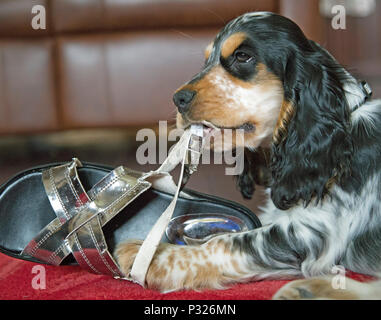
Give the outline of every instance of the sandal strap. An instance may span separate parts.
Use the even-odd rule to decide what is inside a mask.
[[[81,162],[76,158],[74,158],[70,163],[47,169],[42,172],[42,179],[46,193],[53,209],[60,220],[63,223],[72,217],[77,214],[79,208],[90,200],[81,183],[77,171],[77,167],[82,167]]]
[[[57,217],[52,221],[33,239],[27,245],[21,253],[37,258],[37,259],[52,264],[59,264],[71,251],[63,245],[58,245],[52,242],[51,236],[59,231],[64,223],[69,220],[79,212],[79,208],[90,200],[82,185],[78,176],[77,167],[82,167],[82,163],[77,158],[73,158],[69,163],[47,169],[42,172],[42,181],[50,203]]]
[[[147,273],[151,262],[159,244],[175,210],[175,208],[180,191],[186,181],[183,180],[185,168],[189,169],[185,173],[189,175],[197,170],[203,146],[203,132],[202,127],[192,126],[190,130],[185,131],[180,140],[174,147],[162,165],[155,171],[148,173],[145,178],[156,176],[167,173],[181,162],[181,168],[177,188],[172,201],[156,222],[143,242],[136,256],[129,275],[127,275],[127,279],[137,283],[144,287]],[[187,160],[191,161],[186,164]]]
[[[123,167],[117,167],[96,184],[86,195],[89,200],[79,207],[71,206],[74,211],[68,211],[72,217],[63,222],[62,217],[58,217],[48,224],[26,247],[22,252],[50,264],[59,265],[66,256],[72,253],[79,264],[90,271],[101,274],[108,274],[115,277],[123,277],[122,273],[107,249],[107,245],[103,235],[102,227],[132,201],[151,186],[150,182],[140,180],[141,173],[136,172]],[[67,170],[53,169],[48,173],[53,175],[52,181],[65,181],[62,176],[67,176]],[[67,188],[59,188],[68,191],[70,197],[74,193]],[[74,168],[77,166],[68,164],[66,168]],[[58,199],[55,203],[62,203]],[[66,193],[60,192],[63,197]],[[61,175],[61,177],[54,176]]]
[[[120,278],[124,276],[108,250],[100,222],[99,215],[96,215],[96,217],[92,219],[67,238],[67,242],[70,247],[75,259],[81,267],[91,272],[98,274],[110,275],[116,278]]]
[[[141,174],[123,167],[118,167],[109,174],[94,186],[88,193],[92,201],[78,216],[82,218],[71,227],[68,235],[66,241],[79,265],[91,272],[113,276],[115,278],[123,278],[124,275],[108,250],[102,229],[102,227],[138,196],[150,188],[151,184],[145,181],[138,181]]]

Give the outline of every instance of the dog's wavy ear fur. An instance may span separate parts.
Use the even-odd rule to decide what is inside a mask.
[[[332,57],[311,41],[312,51],[307,54],[299,53],[288,59],[285,68],[284,88],[285,94],[278,121],[275,129],[272,147],[271,170],[272,177],[271,192],[271,197],[276,207],[285,210],[291,207],[301,200],[306,207],[314,198],[318,202],[328,193],[331,183],[336,182],[347,173],[352,152],[352,143],[349,131],[350,114],[342,83],[346,77],[345,71]]]

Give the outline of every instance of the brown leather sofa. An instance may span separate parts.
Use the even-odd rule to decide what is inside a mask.
[[[173,119],[175,114],[171,96],[175,89],[199,70],[203,59],[203,49],[213,38],[218,29],[228,21],[243,12],[258,10],[278,11],[278,5],[276,0],[89,0],[0,0],[0,134],[35,133],[75,128],[140,126],[155,124],[158,120]],[[33,15],[30,10],[38,3],[46,8],[47,30],[35,30],[30,26]]]

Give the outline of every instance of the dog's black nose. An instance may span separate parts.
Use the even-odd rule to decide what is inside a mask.
[[[192,101],[196,93],[195,91],[191,91],[186,89],[184,89],[175,93],[173,97],[173,100],[178,109],[179,113],[184,113],[189,110]]]

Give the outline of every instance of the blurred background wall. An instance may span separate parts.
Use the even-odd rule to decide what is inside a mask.
[[[353,0],[181,0],[0,0],[0,184],[19,171],[43,163],[70,160],[74,155],[84,161],[103,163],[114,166],[123,165],[140,170],[152,169],[157,166],[141,166],[136,162],[135,153],[138,144],[135,139],[137,130],[143,127],[155,127],[160,119],[174,123],[175,110],[172,100],[173,91],[200,70],[203,60],[203,50],[223,25],[240,14],[251,11],[272,11],[288,16],[300,25],[308,37],[321,43],[344,65],[357,76],[368,81],[373,87],[375,97],[381,97],[381,2],[368,0],[356,1],[362,5],[356,7]],[[220,165],[204,165],[190,181],[189,186],[198,190],[241,202],[255,211],[262,198],[260,189],[253,201],[244,201],[236,190],[233,177],[224,175],[224,167]],[[347,7],[346,30],[332,28],[330,10],[335,4],[341,4]],[[46,29],[35,30],[30,26],[33,15],[30,11],[34,5],[42,5],[46,10]]]

